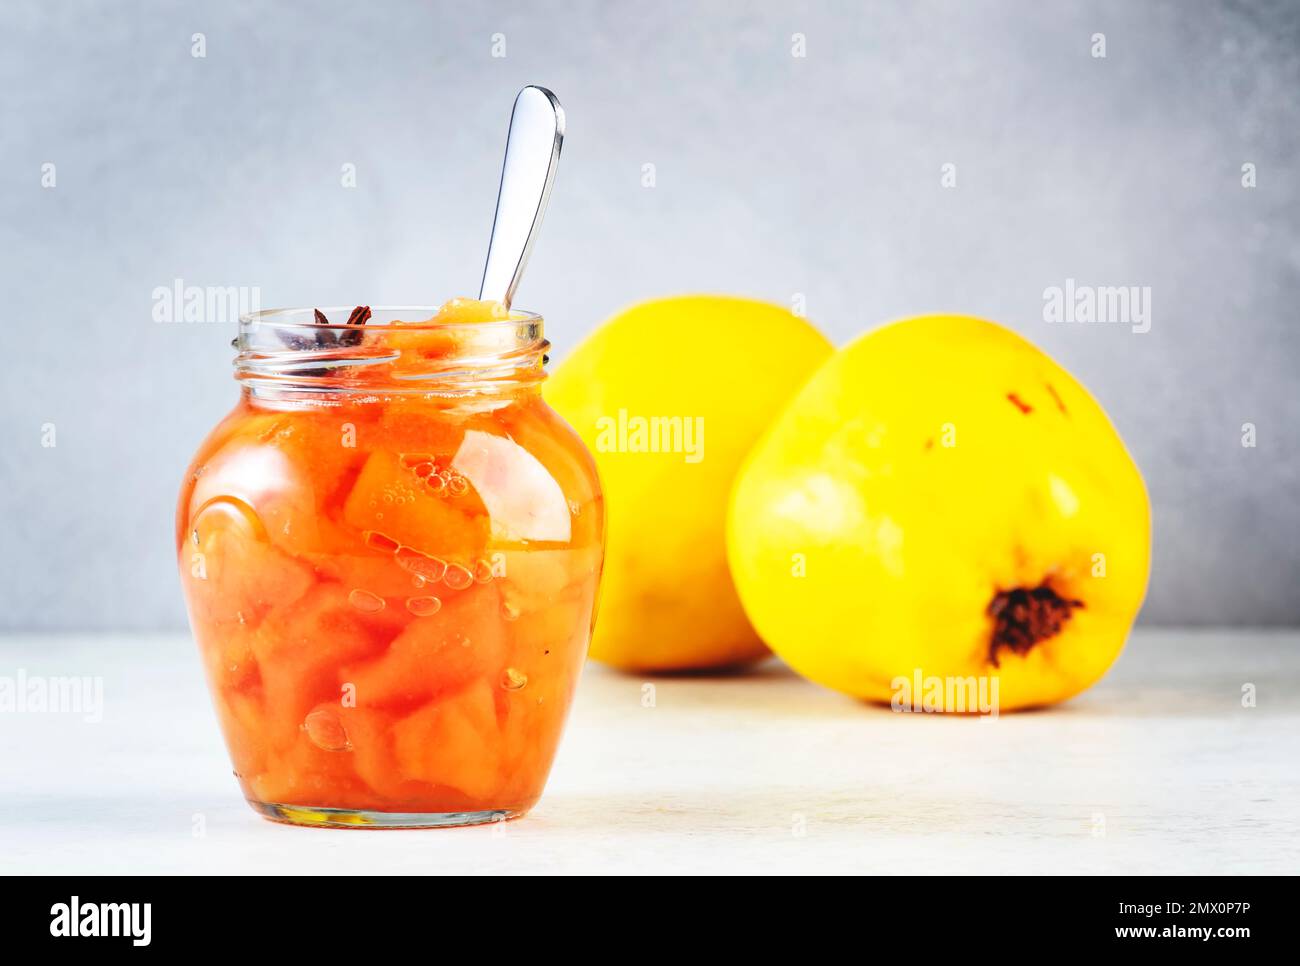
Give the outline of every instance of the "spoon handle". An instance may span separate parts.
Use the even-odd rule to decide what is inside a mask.
[[[565,121],[563,110],[554,94],[544,88],[529,85],[519,92],[513,106],[491,238],[479,298],[498,301],[509,307],[530,254],[547,206],[563,141]]]

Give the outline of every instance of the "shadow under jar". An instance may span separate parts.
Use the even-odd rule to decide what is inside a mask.
[[[242,387],[240,402],[203,442],[184,479],[177,514],[178,560],[192,626],[237,778],[252,807],[270,819],[306,825],[408,827],[470,824],[521,816],[540,798],[590,640],[603,548],[604,507],[594,464],[579,437],[540,398],[546,348],[541,317],[521,312],[483,322],[444,322],[433,307],[376,308],[365,325],[316,324],[313,309],[263,311],[241,319],[236,368]],[[348,318],[349,309],[325,309],[328,319]]]

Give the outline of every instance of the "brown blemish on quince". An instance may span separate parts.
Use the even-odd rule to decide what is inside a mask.
[[[1051,384],[1047,382],[1046,386],[1047,390],[1052,397],[1060,411],[1064,414],[1068,415],[1068,411],[1063,401],[1057,392]]]
[[[1020,399],[1016,393],[1008,393],[1006,398],[1024,414],[1028,414],[1032,411],[1033,407]]]
[[[1017,588],[1007,591],[999,591],[990,602],[986,612],[994,618],[994,627],[988,651],[990,661],[994,667],[1000,667],[998,653],[1003,648],[1023,657],[1038,644],[1057,635],[1072,616],[1073,609],[1085,607],[1084,601],[1062,597],[1045,583],[1034,588]]]

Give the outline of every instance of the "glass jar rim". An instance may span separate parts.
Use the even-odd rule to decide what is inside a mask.
[[[525,323],[539,323],[544,320],[542,314],[511,307],[506,318],[483,321],[441,322],[433,320],[441,308],[437,305],[368,305],[371,313],[365,324],[367,330],[429,331],[462,328],[503,328]],[[345,322],[316,322],[316,313],[322,313],[328,318],[346,318],[356,307],[339,305],[318,307],[290,307],[266,309],[243,313],[238,317],[241,327],[258,326],[289,327],[316,326],[325,331],[356,329]],[[407,321],[396,316],[400,314],[411,314],[415,321]]]
[[[438,306],[368,306],[362,323],[318,322],[318,317],[345,319],[357,313],[355,307],[289,308],[262,310],[241,314],[238,338],[234,339],[236,379],[256,394],[286,393],[327,395],[414,392],[454,395],[498,395],[535,386],[544,378],[549,342],[545,339],[543,318],[535,313],[511,308],[508,318],[479,321],[436,321]],[[405,340],[422,332],[449,336],[456,350],[432,358],[417,351],[407,362]]]

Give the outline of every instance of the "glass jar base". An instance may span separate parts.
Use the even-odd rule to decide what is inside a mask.
[[[434,813],[383,812],[377,811],[280,804],[250,800],[249,805],[263,817],[278,823],[309,827],[352,829],[413,829],[467,826],[506,821],[520,817],[526,812],[521,809],[493,809],[477,811]]]

